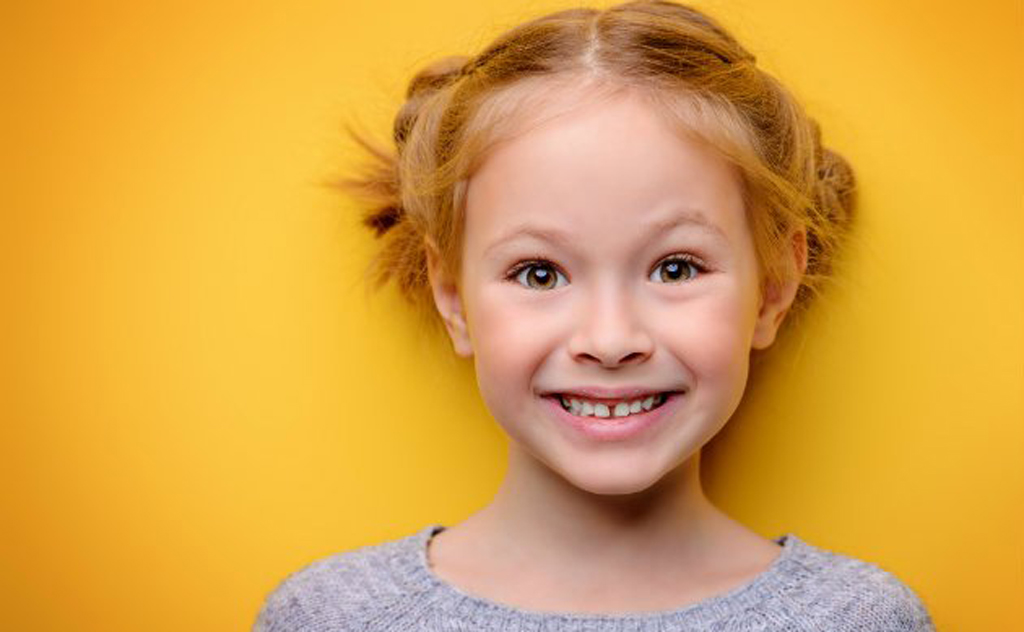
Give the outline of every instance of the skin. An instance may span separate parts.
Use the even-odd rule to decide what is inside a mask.
[[[603,99],[587,99],[572,110],[497,146],[469,180],[461,278],[445,278],[432,242],[427,240],[429,276],[435,299],[457,354],[474,360],[478,385],[488,409],[510,438],[507,474],[492,503],[433,538],[429,553],[434,572],[465,591],[506,604],[536,610],[606,613],[672,609],[727,591],[762,573],[781,548],[725,515],[706,499],[699,478],[700,449],[723,427],[738,406],[746,384],[751,350],[769,347],[796,293],[798,282],[763,287],[743,203],[738,172],[711,149],[673,131],[639,95],[623,91]],[[638,437],[614,442],[595,442],[557,420],[542,392],[586,386],[644,386],[654,390],[684,390],[667,418]],[[561,233],[564,243],[525,235],[505,241],[505,236],[524,226]],[[794,263],[801,272],[805,266],[803,234],[794,234]],[[543,261],[511,277],[514,266],[530,259]],[[670,229],[656,230],[658,222],[686,217]],[[691,255],[694,267],[679,261],[678,255]]]

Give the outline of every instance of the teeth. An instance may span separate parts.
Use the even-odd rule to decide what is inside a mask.
[[[604,403],[581,400],[564,396],[558,396],[563,408],[577,416],[586,417],[593,416],[601,418],[615,417],[620,418],[646,411],[661,405],[667,399],[663,393],[642,399],[618,402],[610,406]]]

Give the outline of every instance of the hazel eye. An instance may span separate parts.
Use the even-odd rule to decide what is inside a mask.
[[[652,272],[650,279],[656,282],[674,283],[691,280],[706,270],[694,260],[690,255],[675,255],[664,260],[658,264]]]
[[[564,280],[564,276],[549,263],[541,261],[532,261],[521,264],[513,269],[509,274],[509,278],[530,289],[545,290],[555,289],[558,285],[559,276]]]

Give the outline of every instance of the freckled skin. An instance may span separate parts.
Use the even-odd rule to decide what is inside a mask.
[[[738,172],[711,149],[677,134],[641,99],[626,92],[607,100],[590,102],[502,144],[490,154],[469,181],[461,279],[456,284],[438,277],[435,257],[430,257],[434,295],[458,354],[473,358],[479,389],[488,409],[510,438],[509,469],[493,504],[437,538],[453,568],[462,567],[462,581],[487,585],[485,569],[467,570],[471,559],[486,553],[494,566],[532,559],[539,577],[599,583],[613,577],[631,576],[641,592],[685,568],[693,573],[714,547],[750,554],[734,568],[765,560],[771,544],[722,514],[704,498],[699,485],[699,449],[721,429],[739,404],[747,380],[750,349],[769,346],[796,286],[763,301],[754,244],[745,216]],[[537,392],[587,385],[686,390],[675,411],[644,435],[617,442],[594,442],[557,420]],[[658,264],[680,253],[696,256],[708,267],[688,280],[666,281]],[[558,231],[570,237],[564,245],[526,236],[491,249],[499,238],[522,224]],[[696,209],[720,235],[688,223],[650,235],[651,225]],[[543,258],[549,279],[530,288],[528,274],[506,278],[517,262]]]

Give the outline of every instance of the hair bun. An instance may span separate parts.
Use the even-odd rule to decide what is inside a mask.
[[[852,167],[841,155],[827,148],[822,148],[821,158],[817,171],[817,175],[822,191],[823,197],[831,198],[827,207],[830,212],[830,217],[837,223],[844,226],[850,223],[854,211],[855,201],[856,181]]]
[[[822,145],[820,139],[820,128],[816,121],[811,120],[815,150],[814,163],[813,199],[819,223],[830,226],[817,234],[809,235],[809,251],[808,273],[826,275],[830,273],[839,243],[848,231],[854,217],[857,184],[853,169],[847,160],[840,154]]]

